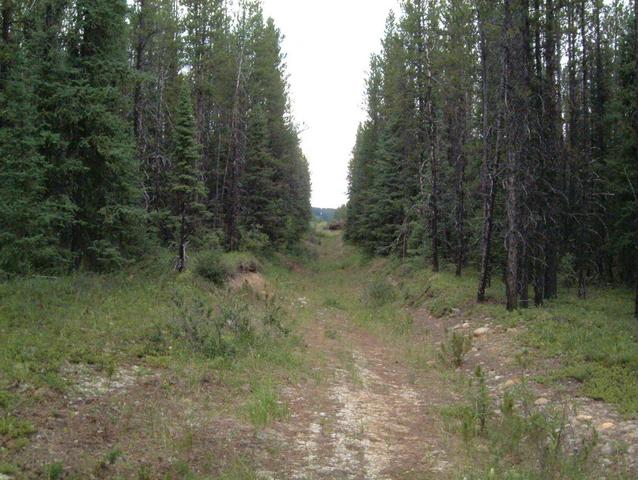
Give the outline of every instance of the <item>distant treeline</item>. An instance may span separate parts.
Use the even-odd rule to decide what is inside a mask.
[[[318,220],[330,222],[334,220],[342,220],[345,216],[345,207],[343,206],[336,209],[334,208],[321,208],[313,207],[312,212],[313,216]]]
[[[435,272],[443,260],[453,264],[458,275],[471,263],[481,271],[477,299],[484,302],[486,288],[495,274],[505,280],[509,310],[557,296],[559,273],[576,285],[582,298],[592,282],[624,282],[638,286],[638,1],[558,0],[406,0],[399,18],[389,17],[381,53],[372,57],[367,88],[367,120],[360,126],[350,168],[347,238],[374,253],[425,256]]]
[[[238,11],[231,11],[224,0],[136,0],[127,4],[127,0],[4,0],[1,7],[0,86],[0,270],[11,273],[64,272],[80,266],[93,269],[114,268],[140,257],[155,244],[176,247],[182,263],[188,242],[217,243],[230,250],[257,243],[283,244],[298,241],[310,218],[308,167],[290,111],[280,34],[271,19],[264,20],[259,1],[242,1]]]

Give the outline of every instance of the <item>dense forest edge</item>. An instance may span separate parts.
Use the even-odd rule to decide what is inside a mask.
[[[506,305],[509,310],[541,305],[559,296],[562,286],[575,287],[580,298],[587,298],[592,288],[614,285],[635,289],[635,315],[638,320],[638,39],[638,2],[579,0],[561,2],[517,0],[468,2],[470,1],[404,1],[400,15],[388,18],[381,52],[372,56],[367,87],[367,120],[360,125],[350,167],[346,238],[373,254],[419,257],[435,272],[450,264],[460,277],[468,267],[478,270],[476,300],[489,303],[486,288],[502,278],[506,288]]]
[[[56,1],[32,2],[13,0],[2,2],[2,43],[0,49],[0,198],[0,272],[6,276],[30,274],[60,275],[79,269],[98,271],[115,270],[143,258],[161,246],[176,251],[176,269],[185,269],[190,250],[202,247],[233,251],[249,248],[293,246],[307,229],[310,218],[310,183],[307,162],[301,150],[297,128],[290,112],[281,35],[271,19],[264,18],[259,2],[245,1],[234,11],[223,1],[118,0],[114,1]]]

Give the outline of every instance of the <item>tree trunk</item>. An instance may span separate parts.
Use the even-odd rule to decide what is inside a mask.
[[[434,124],[432,129],[431,150],[431,174],[432,190],[430,202],[432,214],[431,227],[432,270],[435,272],[439,272],[438,233],[438,162],[436,148],[436,141],[434,137],[437,130]]]
[[[240,117],[242,115],[241,108],[241,85],[243,62],[243,46],[239,53],[239,59],[236,80],[233,107],[231,121],[231,141],[229,147],[229,157],[226,162],[223,184],[224,191],[228,191],[226,210],[226,233],[229,250],[234,251],[239,247],[240,234],[238,225],[241,206],[240,189],[239,182],[244,160],[243,157],[244,151],[243,147],[244,139],[242,128],[243,126]]]
[[[488,58],[489,54],[485,29],[485,19],[479,18],[479,25],[482,84],[483,120],[482,124],[483,134],[483,154],[481,174],[481,180],[483,196],[483,225],[481,235],[481,258],[479,284],[477,294],[477,300],[480,304],[485,301],[485,292],[490,283],[491,263],[491,248],[494,220],[494,214],[497,190],[497,183],[496,178],[499,162],[500,114],[496,115],[495,133],[491,127],[490,122],[491,106],[489,98],[490,92],[490,84]],[[504,75],[501,74],[500,90],[501,95],[504,87]]]
[[[581,65],[582,70],[581,87],[581,134],[580,143],[583,149],[579,159],[582,164],[580,169],[580,186],[581,190],[580,207],[581,214],[578,222],[576,249],[576,267],[578,278],[578,298],[585,299],[587,295],[587,286],[586,281],[587,275],[588,253],[590,246],[588,235],[589,229],[588,223],[591,216],[592,177],[591,164],[591,139],[589,93],[589,55],[586,30],[587,25],[586,14],[586,0],[582,0],[580,7],[580,29],[582,54]]]
[[[634,95],[634,129],[635,141],[638,141],[638,0],[634,0],[634,59],[635,63],[634,67],[635,71],[634,82],[634,86],[635,90]],[[635,318],[638,322],[638,251],[634,250],[635,260],[634,268],[635,288]],[[635,197],[636,208],[633,215],[638,215],[638,197]]]
[[[430,77],[430,83],[428,88],[429,106],[428,104],[430,145],[431,186],[430,206],[431,212],[431,220],[430,224],[431,232],[431,261],[432,269],[435,273],[439,271],[439,260],[438,223],[439,219],[438,204],[438,163],[437,140],[438,130],[436,124],[434,102],[432,96],[432,80]]]
[[[530,53],[529,46],[529,0],[504,0],[504,41],[503,62],[506,79],[503,102],[505,113],[504,129],[507,140],[505,146],[507,154],[506,159],[506,176],[505,180],[507,229],[506,238],[506,268],[505,274],[507,309],[511,311],[517,308],[520,276],[519,267],[521,259],[521,210],[520,206],[522,182],[522,153],[526,151],[529,127],[528,123],[529,70]]]
[[[176,270],[181,273],[186,269],[186,248],[187,242],[186,221],[186,217],[183,206],[181,216],[179,236],[178,247],[178,253],[176,266]]]
[[[559,75],[560,67],[556,53],[558,40],[554,0],[546,0],[546,30],[544,51],[545,63],[544,101],[547,114],[547,136],[545,143],[549,189],[545,189],[545,205],[548,212],[548,219],[544,220],[543,243],[540,247],[544,252],[544,264],[538,265],[535,282],[535,305],[541,306],[545,299],[554,298],[557,293],[557,285],[558,251],[560,239],[561,209],[562,197],[554,191],[559,188],[558,182],[562,156],[564,157],[561,146],[560,90],[560,84]]]
[[[518,307],[518,275],[519,253],[518,248],[519,244],[518,240],[517,203],[516,168],[516,157],[515,153],[510,151],[507,155],[507,165],[508,171],[505,183],[505,187],[507,198],[507,204],[506,213],[508,228],[506,239],[506,270],[505,275],[507,308],[510,312]]]
[[[456,255],[456,276],[460,278],[465,263],[466,253],[465,212],[465,194],[466,155],[464,151],[466,139],[467,111],[467,94],[463,94],[459,99],[460,104],[455,115],[457,119],[456,123],[460,129],[456,133],[458,140],[455,156],[456,174],[457,178],[456,191],[457,204],[456,211],[456,234],[457,238]]]

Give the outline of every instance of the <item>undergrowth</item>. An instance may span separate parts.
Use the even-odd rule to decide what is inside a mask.
[[[486,303],[478,304],[475,299],[477,284],[477,273],[468,269],[461,278],[446,270],[436,273],[420,267],[421,260],[389,261],[385,271],[399,275],[401,296],[405,304],[412,307],[424,306],[434,317],[443,317],[452,314],[471,319],[483,319],[509,327],[523,326],[519,340],[531,356],[558,359],[562,367],[538,379],[545,381],[559,381],[570,379],[580,381],[583,395],[616,404],[622,413],[631,416],[638,415],[638,324],[633,318],[631,291],[620,288],[591,288],[587,300],[578,299],[575,291],[562,288],[558,298],[550,301],[541,307],[522,308],[513,312],[507,312],[504,306],[504,286],[496,279],[488,290]]]
[[[228,275],[262,270],[264,265],[251,254],[237,253],[220,255],[216,253],[195,254],[191,269],[180,275],[172,270],[172,255],[167,251],[163,256],[117,273],[99,275],[82,273],[56,278],[35,277],[14,279],[0,283],[0,448],[0,466],[9,471],[16,453],[29,443],[38,427],[21,415],[52,396],[74,392],[75,380],[71,366],[76,364],[89,374],[109,378],[134,364],[147,369],[166,369],[186,381],[193,376],[193,386],[218,378],[229,390],[239,392],[247,383],[252,387],[233,407],[239,414],[259,427],[283,416],[286,411],[277,398],[281,379],[293,377],[304,368],[299,338],[292,333],[294,321],[286,304],[276,294],[263,298],[245,290],[231,291],[219,286],[215,276],[202,273],[198,266],[216,258]],[[54,464],[46,474],[55,477],[58,467]]]
[[[461,434],[474,466],[464,473],[462,478],[471,479],[553,480],[564,479],[576,480],[594,478],[599,474],[597,464],[594,460],[594,450],[597,440],[595,431],[577,446],[570,445],[565,427],[567,414],[562,411],[542,410],[534,406],[533,397],[524,385],[507,390],[497,402],[493,402],[486,387],[483,372],[478,368],[473,378],[468,379],[464,402],[444,407],[442,413],[448,431]]]

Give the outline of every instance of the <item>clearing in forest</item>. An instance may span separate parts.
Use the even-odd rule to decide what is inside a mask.
[[[35,308],[27,311],[25,325],[4,323],[6,353],[12,348],[27,352],[38,336],[33,327],[39,321],[48,350],[39,343],[42,373],[32,373],[38,360],[25,354],[23,364],[2,364],[4,377],[13,379],[2,398],[0,478],[269,479],[584,478],[632,478],[636,471],[638,424],[629,412],[585,398],[573,383],[539,383],[541,370],[557,364],[522,345],[519,339],[527,326],[493,319],[481,314],[440,307],[447,300],[409,265],[365,258],[333,232],[318,232],[303,259],[272,258],[263,266],[238,255],[237,263],[252,266],[223,289],[191,274],[161,276],[154,285],[141,273],[118,278],[80,277],[63,284],[17,284],[5,287],[9,301],[4,318],[11,319],[11,303],[19,297]],[[226,332],[216,340],[203,335],[204,325],[232,326],[233,342]],[[256,317],[263,319],[257,327],[248,325]],[[57,290],[60,303],[49,300]],[[63,326],[54,322],[64,315]]]

